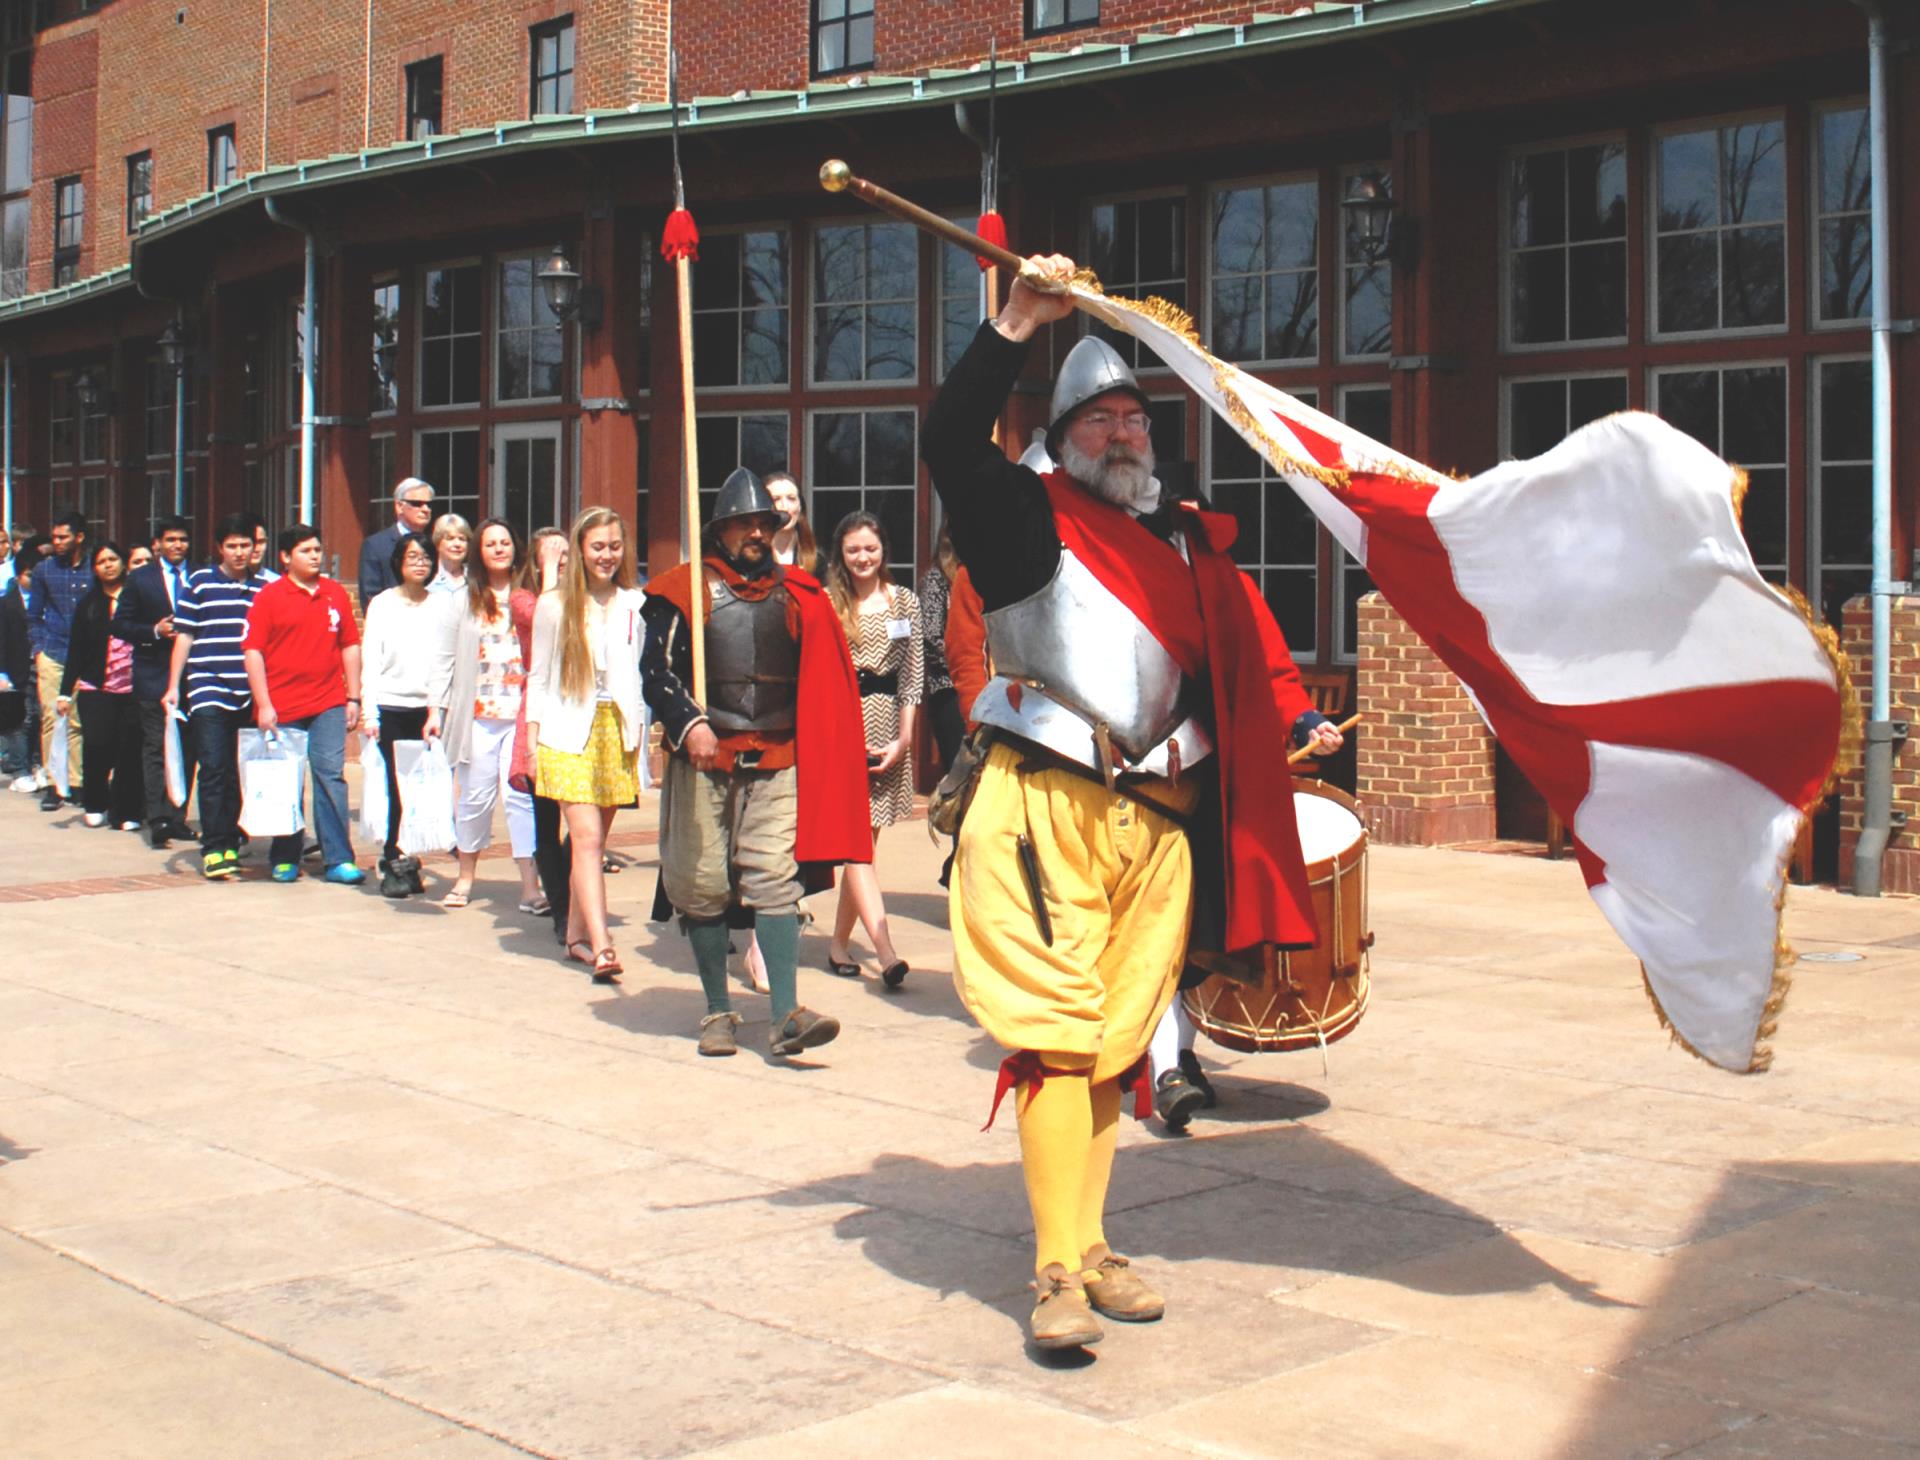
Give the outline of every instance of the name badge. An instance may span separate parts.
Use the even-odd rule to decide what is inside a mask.
[[[904,639],[910,637],[912,630],[911,621],[907,619],[890,619],[887,623],[887,633],[890,640]]]

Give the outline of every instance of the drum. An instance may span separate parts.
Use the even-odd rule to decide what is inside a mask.
[[[1196,1028],[1224,1047],[1245,1052],[1288,1051],[1315,1047],[1336,1041],[1352,1031],[1366,1010],[1370,985],[1368,953],[1374,939],[1368,928],[1366,867],[1367,837],[1355,800],[1337,787],[1305,779],[1294,784],[1295,813],[1320,940],[1314,948],[1289,952],[1268,949],[1264,974],[1254,983],[1217,973],[1180,994]]]

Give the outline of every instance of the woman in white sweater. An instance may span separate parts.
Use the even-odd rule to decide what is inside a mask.
[[[422,740],[439,730],[431,723],[430,693],[439,614],[445,601],[425,587],[436,571],[435,551],[423,534],[411,533],[399,537],[390,561],[397,585],[377,595],[366,607],[362,639],[362,734],[378,741],[386,768],[388,799],[387,835],[380,864],[382,895],[398,899],[425,890],[418,858],[401,855],[396,838],[403,808],[394,761],[394,743],[401,740]]]
[[[607,927],[603,853],[616,810],[637,798],[636,757],[642,734],[639,658],[643,594],[633,587],[634,571],[622,518],[608,508],[583,511],[571,529],[567,567],[560,590],[541,598],[535,610],[527,691],[528,735],[537,749],[536,791],[559,802],[573,846],[567,938],[567,957],[592,967],[595,982],[612,982],[623,971]]]

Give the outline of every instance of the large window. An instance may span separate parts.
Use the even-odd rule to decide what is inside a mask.
[[[31,225],[31,203],[34,106],[31,94],[32,52],[20,50],[7,58],[4,71],[5,97],[0,112],[0,193],[4,193],[4,201],[0,201],[0,300],[21,297],[28,292],[28,261]]]
[[[916,378],[917,341],[918,236],[910,224],[862,223],[819,226],[814,241],[813,381],[820,383],[887,381],[910,382]]]
[[[532,115],[566,115],[574,111],[574,78],[575,38],[573,17],[567,16],[532,28],[530,32],[531,93],[530,110]]]
[[[555,400],[564,394],[564,335],[561,320],[552,312],[536,276],[540,257],[531,254],[499,259],[497,267],[495,398],[500,401]]]
[[[1184,197],[1160,197],[1095,203],[1089,210],[1087,261],[1110,295],[1132,299],[1158,295],[1181,308],[1188,307]],[[1115,332],[1095,323],[1092,332],[1108,340],[1136,368],[1158,367],[1159,362],[1132,337]]]
[[[424,430],[416,433],[415,474],[436,488],[436,509],[438,513],[455,512],[475,524],[485,515],[480,510],[481,495],[480,432],[477,428],[459,428]]]
[[[1100,19],[1100,0],[1026,0],[1026,27],[1028,35],[1038,35],[1058,31],[1097,25]]]
[[[172,456],[174,449],[174,411],[176,400],[176,371],[157,353],[148,357],[145,363],[145,395],[143,427],[145,455],[150,458]],[[194,439],[195,375],[190,368],[178,374],[184,400],[184,439],[190,444]]]
[[[56,180],[54,184],[54,220],[53,282],[56,287],[74,281],[78,276],[81,249],[84,239],[85,187],[80,177],[75,176]]]
[[[938,248],[940,267],[938,325],[938,343],[935,355],[935,375],[942,380],[973,339],[984,316],[984,275],[974,255],[954,245],[942,243]],[[976,218],[969,216],[953,220],[970,230],[976,226]],[[1003,271],[1002,289],[1011,286]]]
[[[709,518],[720,487],[732,472],[743,465],[761,477],[773,470],[787,468],[791,458],[788,414],[784,411],[763,413],[702,413],[696,422],[703,522]]]
[[[480,400],[482,277],[478,263],[431,266],[423,272],[421,292],[418,401],[423,408],[478,404]]]
[[[211,190],[233,181],[239,174],[235,125],[229,124],[207,131],[207,188]]]
[[[370,435],[368,466],[370,520],[367,531],[383,530],[385,526],[383,506],[390,502],[393,489],[400,479],[397,469],[397,443],[393,432]]]
[[[1342,269],[1341,358],[1350,360],[1384,357],[1391,349],[1391,298],[1392,266],[1386,259],[1368,260],[1352,232],[1342,229]],[[1382,166],[1351,170],[1349,176],[1364,173],[1377,176],[1391,186],[1391,176]]]
[[[405,135],[410,141],[438,135],[442,131],[443,85],[444,68],[442,56],[434,55],[405,67]]]
[[[1871,585],[1871,498],[1872,486],[1871,363],[1866,358],[1817,360],[1814,375],[1813,476],[1809,516],[1812,600],[1826,621],[1838,627],[1846,600],[1867,592]]]
[[[399,343],[401,286],[397,280],[387,279],[375,282],[372,288],[371,307],[370,413],[376,415],[394,412],[399,406],[397,372]]]
[[[1507,336],[1509,345],[1524,346],[1625,339],[1627,331],[1627,179],[1625,142],[1606,141],[1527,152],[1510,159],[1507,181]]]
[[[1313,361],[1319,354],[1319,189],[1317,179],[1311,176],[1272,184],[1218,189],[1210,199],[1211,255],[1211,338],[1215,354],[1232,361],[1277,363]]]
[[[128,156],[126,160],[126,232],[134,234],[153,209],[153,159],[150,150]]]
[[[1506,382],[1505,419],[1505,456],[1510,459],[1530,459],[1548,451],[1579,427],[1625,409],[1629,401],[1625,373],[1609,373],[1516,380]]]
[[[1765,119],[1665,134],[1655,147],[1656,235],[1656,333],[1666,335],[1775,328],[1785,323],[1785,135],[1781,120]]]
[[[700,259],[693,269],[693,313],[695,377],[697,387],[766,386],[785,385],[789,378],[790,309],[789,304],[789,233],[781,228],[703,234]]]
[[[1259,586],[1296,659],[1303,661],[1316,657],[1319,541],[1317,523],[1297,494],[1226,422],[1210,413],[1210,483],[1213,508],[1236,517],[1240,527],[1232,550],[1235,561]],[[1313,391],[1296,393],[1307,405],[1316,403]]]
[[[1764,365],[1670,369],[1656,372],[1654,410],[1747,474],[1748,484],[1742,515],[1743,532],[1758,569],[1773,582],[1785,583],[1788,569],[1787,526],[1787,373],[1784,365]]]
[[[856,411],[824,410],[810,413],[809,518],[825,551],[837,525],[848,512],[863,510],[874,514],[886,528],[889,551],[887,566],[897,581],[910,586],[913,580],[917,490],[916,447],[917,417],[909,408]]]
[[[1818,273],[1816,318],[1821,324],[1863,320],[1869,314],[1871,274],[1870,164],[1866,110],[1856,106],[1816,113],[1814,154]]]
[[[58,371],[49,376],[48,427],[48,462],[53,467],[70,466],[76,461],[80,408],[73,371]]]
[[[875,60],[874,35],[874,0],[812,0],[813,27],[812,72],[815,77],[872,68]]]

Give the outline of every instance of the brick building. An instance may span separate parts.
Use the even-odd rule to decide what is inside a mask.
[[[684,0],[673,8],[688,190],[705,237],[694,283],[701,479],[711,487],[736,463],[795,466],[821,528],[862,504],[890,522],[900,572],[926,563],[938,520],[914,447],[925,406],[980,315],[980,276],[969,258],[816,187],[828,155],[958,218],[977,212],[990,45],[996,48],[1001,204],[1017,247],[1074,252],[1114,288],[1184,303],[1215,350],[1427,462],[1468,472],[1545,449],[1576,424],[1627,405],[1660,411],[1750,471],[1746,526],[1762,570],[1803,590],[1829,619],[1867,584],[1867,22],[1850,0],[1755,0],[1738,8],[1645,0],[1414,0],[1237,7],[1158,0]],[[75,502],[106,531],[131,535],[174,496],[174,375],[159,340],[177,314],[186,339],[184,483],[195,519],[245,504],[282,523],[303,510],[300,358],[311,239],[316,355],[310,509],[345,562],[400,474],[425,475],[460,509],[537,525],[603,501],[637,518],[656,569],[679,556],[680,411],[671,271],[655,264],[670,182],[664,0],[544,0],[535,4],[60,1],[6,6],[0,336],[11,371],[14,517],[34,521]],[[1304,665],[1349,680],[1362,659],[1365,580],[1251,455],[1144,358],[1158,446],[1245,523],[1240,546]],[[1396,777],[1398,836],[1543,833],[1540,803],[1489,748],[1461,747],[1484,762]],[[1918,314],[1920,63],[1911,8],[1899,7],[1891,72],[1896,318]],[[1344,197],[1378,184],[1395,200],[1394,245],[1373,258],[1340,223]],[[1896,576],[1915,545],[1920,438],[1896,438]],[[533,275],[557,245],[585,280],[577,319],[552,316]],[[1007,413],[1010,440],[1041,419],[1049,366],[1072,340],[1062,326]],[[1920,408],[1920,344],[1895,340],[1900,418]],[[1458,714],[1420,668],[1395,715]],[[1832,876],[1840,851],[1830,816],[1818,858]]]

